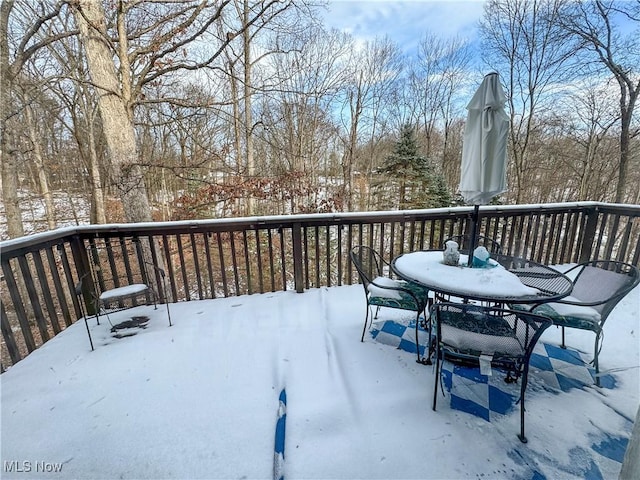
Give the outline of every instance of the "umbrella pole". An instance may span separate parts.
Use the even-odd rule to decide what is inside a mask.
[[[479,204],[475,204],[472,216],[472,227],[470,239],[470,244],[469,255],[468,266],[473,267],[473,253],[476,247],[477,239],[477,235],[479,216]]]

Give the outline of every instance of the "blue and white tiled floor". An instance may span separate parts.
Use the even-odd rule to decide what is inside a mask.
[[[442,384],[447,393],[446,398],[439,397],[438,402],[449,402],[451,408],[471,414],[490,422],[500,416],[510,414],[514,409],[519,408],[520,383],[505,383],[503,372],[494,370],[492,376],[481,375],[478,369],[464,367],[445,361],[443,365]],[[535,391],[542,389],[558,393],[566,392],[575,388],[593,388],[595,370],[589,365],[590,357],[570,348],[563,349],[551,344],[538,342],[530,360],[530,377],[527,393],[529,398],[535,395]],[[574,455],[589,458],[588,465],[579,472],[568,472],[589,480],[603,479],[599,466],[611,462],[621,464],[628,441],[628,436],[614,437],[606,433],[602,438],[594,438],[590,452],[576,451]],[[406,324],[392,320],[381,320],[373,324],[370,332],[375,341],[416,354],[415,336],[415,321]],[[603,389],[614,389],[617,383],[613,376],[604,374],[600,378],[600,383]],[[423,356],[428,340],[428,333],[419,328],[420,352]],[[524,451],[516,449],[514,455],[521,457],[523,462],[535,464],[535,459],[528,459]],[[530,480],[543,480],[547,478],[534,469]],[[630,431],[633,423],[629,422],[628,431]]]

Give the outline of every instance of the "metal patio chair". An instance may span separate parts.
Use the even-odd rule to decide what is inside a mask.
[[[604,324],[613,309],[640,281],[640,271],[635,266],[622,262],[610,260],[593,260],[576,265],[564,273],[569,276],[575,276],[571,295],[555,302],[543,304],[535,307],[532,311],[550,317],[554,324],[562,328],[562,348],[566,348],[565,341],[565,328],[572,328],[592,331],[596,334],[594,349],[593,365],[595,370],[596,385],[600,386],[599,375],[599,362],[598,358],[602,347]],[[515,305],[512,308],[529,309],[531,306]]]
[[[543,316],[530,313],[470,304],[436,303],[430,310],[432,325],[436,335],[436,370],[432,410],[436,410],[438,383],[440,382],[442,363],[445,358],[455,362],[460,362],[469,367],[481,368],[482,363],[506,372],[505,382],[510,383],[520,381],[520,408],[521,426],[518,438],[524,443],[528,442],[525,435],[525,393],[528,381],[529,361],[536,343],[545,329],[552,324],[551,320]]]
[[[429,303],[428,290],[421,286],[412,282],[394,279],[389,276],[391,269],[390,264],[375,250],[366,246],[355,246],[350,253],[350,258],[356,268],[365,292],[367,308],[361,339],[363,342],[369,321],[370,307],[376,307],[376,311],[371,320],[377,318],[380,307],[386,307],[412,311],[416,311],[415,339],[416,343],[417,359],[418,363],[430,363],[430,354],[425,360],[421,358],[419,346],[419,339],[418,335],[420,323],[420,315],[424,314],[425,320],[422,325],[425,330],[429,329],[429,321],[426,313],[426,309]]]
[[[151,261],[152,257],[150,241],[137,238],[122,237],[118,239],[91,240],[87,248],[87,255],[89,271],[81,277],[76,287],[76,294],[80,296],[88,295],[98,324],[100,326],[100,316],[105,315],[113,333],[116,329],[108,314],[140,305],[154,305],[155,310],[160,297],[158,289],[163,288],[166,293],[166,278],[164,270]],[[166,301],[168,323],[172,326],[169,305]],[[91,335],[87,326],[92,345]],[[155,273],[152,277],[149,272]]]

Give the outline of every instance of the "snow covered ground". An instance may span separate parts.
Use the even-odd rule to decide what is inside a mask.
[[[89,320],[96,349],[92,353],[83,321],[73,325],[1,376],[2,478],[217,478],[273,478],[274,438],[281,389],[286,388],[287,400],[284,476],[291,479],[352,479],[356,478],[411,479],[505,478],[510,479],[617,478],[621,464],[597,453],[602,445],[616,443],[624,449],[639,405],[640,325],[640,287],[618,304],[607,323],[600,367],[615,378],[615,388],[598,388],[592,385],[565,391],[544,388],[536,369],[532,369],[527,400],[527,444],[519,443],[519,405],[505,415],[486,420],[452,408],[447,397],[439,397],[437,412],[431,409],[434,376],[433,367],[416,364],[415,355],[367,337],[364,343],[359,342],[366,307],[361,285],[314,289],[301,294],[286,292],[171,304],[172,328],[168,325],[165,308],[141,307],[111,315],[114,324],[140,314],[151,317],[148,327],[129,337],[114,339],[106,322],[99,326]],[[567,343],[591,358],[594,334],[572,330],[567,333]],[[380,318],[409,322],[412,313],[383,309]],[[559,344],[560,331],[553,327],[544,334],[543,342]]]

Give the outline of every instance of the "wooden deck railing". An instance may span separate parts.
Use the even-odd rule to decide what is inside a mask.
[[[76,283],[88,270],[87,246],[115,242],[124,237],[135,237],[152,243],[152,261],[167,272],[166,288],[161,288],[162,301],[176,302],[284,290],[302,291],[309,288],[357,283],[357,277],[347,254],[354,245],[367,244],[380,251],[387,260],[406,251],[441,247],[444,238],[470,231],[472,207],[459,208],[390,212],[302,215],[242,218],[223,220],[137,224],[95,225],[66,228],[0,243],[2,303],[0,307],[2,338],[2,367],[14,364],[82,316],[81,298],[74,294]],[[504,253],[523,256],[545,264],[572,263],[594,258],[613,258],[640,266],[640,207],[586,202],[581,203],[526,206],[493,206],[481,208],[480,234],[497,239],[502,245]],[[114,278],[122,268],[125,275],[133,275],[139,268],[138,258],[113,259],[101,275]]]

